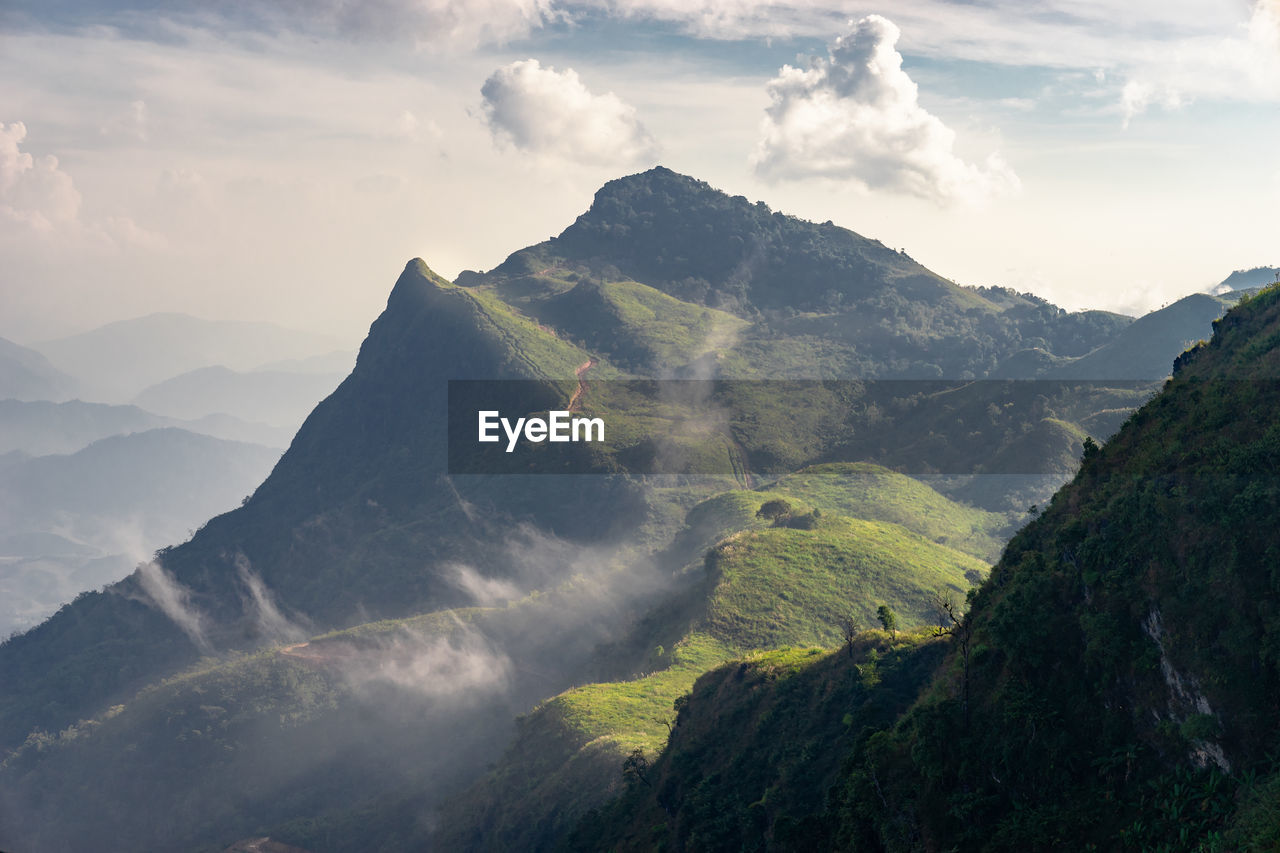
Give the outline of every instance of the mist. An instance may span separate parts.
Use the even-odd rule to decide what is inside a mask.
[[[191,590],[178,582],[157,560],[140,563],[135,573],[148,602],[158,609],[178,626],[204,654],[213,653],[213,647],[208,638],[208,619],[201,611],[191,605]]]
[[[335,666],[354,691],[362,692],[367,699],[373,689],[390,688],[424,699],[439,700],[450,698],[459,699],[464,703],[481,701],[509,689],[512,671],[511,659],[478,630],[453,616],[454,630],[447,636],[432,635],[421,630],[405,629],[388,638],[380,638],[372,648],[361,648],[344,656],[339,653],[333,660]]]
[[[253,571],[250,561],[243,553],[237,553],[233,561],[242,589],[242,600],[246,613],[252,620],[258,635],[274,643],[299,641],[309,635],[308,629],[292,621],[282,614],[275,600],[275,596],[258,574]],[[246,591],[249,598],[243,598]]]

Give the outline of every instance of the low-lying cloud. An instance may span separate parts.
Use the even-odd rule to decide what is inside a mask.
[[[336,664],[354,689],[392,687],[424,698],[439,699],[450,697],[473,699],[479,696],[507,690],[513,669],[509,657],[478,631],[455,618],[455,629],[450,636],[434,636],[407,629],[371,648],[362,649]]]
[[[191,604],[191,591],[179,582],[158,561],[149,561],[139,565],[137,572],[138,579],[147,600],[173,621],[203,653],[212,652],[212,647],[207,637],[207,620],[204,614]]]
[[[603,166],[633,166],[652,162],[658,154],[658,144],[637,118],[636,109],[611,92],[600,95],[590,92],[573,69],[557,70],[553,67],[544,67],[535,59],[525,59],[497,69],[481,87],[484,117],[496,141],[533,154],[553,156],[578,163]]]
[[[510,580],[484,576],[472,567],[460,563],[446,567],[446,571],[451,571],[454,584],[468,594],[474,604],[481,606],[491,606],[518,599],[522,594],[518,586]]]
[[[830,44],[828,58],[814,58],[807,70],[785,65],[767,87],[772,102],[762,125],[762,135],[752,161],[759,176],[773,180],[824,178],[921,197],[940,204],[979,203],[1019,191],[1019,178],[998,154],[991,154],[981,166],[965,162],[952,151],[957,134],[919,104],[917,85],[902,68],[902,56],[895,48],[901,32],[890,20],[874,14],[857,21],[851,32]]]
[[[273,594],[259,575],[254,571],[248,558],[242,554],[237,554],[233,561],[242,587],[248,597],[244,601],[245,612],[252,620],[259,635],[274,642],[290,642],[304,639],[309,633],[305,628],[293,622],[281,613]]]

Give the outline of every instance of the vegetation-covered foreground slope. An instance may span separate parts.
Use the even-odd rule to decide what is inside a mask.
[[[1280,592],[1273,569],[1280,549],[1272,519],[1280,507],[1280,290],[1272,287],[1219,320],[1213,340],[1181,357],[1174,379],[1101,450],[1087,446],[1082,471],[1012,542],[951,637],[951,650],[909,712],[861,730],[824,805],[809,801],[788,812],[758,811],[761,849],[938,850],[1118,849],[1181,850],[1272,850],[1280,839],[1277,697],[1280,693]],[[731,777],[707,778],[704,767],[680,757],[691,749],[679,726],[657,790],[646,789],[581,827],[579,838],[597,849],[673,845],[687,850],[716,848],[693,841],[716,837],[724,809],[746,809]],[[762,760],[779,746],[758,744],[744,728],[716,730],[715,742],[751,743],[739,761]],[[687,705],[690,719],[722,718],[729,710],[696,693]],[[723,804],[720,810],[697,809],[674,795]],[[784,705],[778,713],[804,713],[800,703]]]
[[[946,652],[947,643],[928,629],[891,635],[883,631],[864,632],[841,650],[795,649],[754,654],[711,671],[699,679],[671,716],[671,734],[659,757],[625,779],[615,800],[587,813],[570,834],[559,837],[556,848],[581,851],[724,850],[760,851],[781,849],[807,851],[835,849],[824,809],[830,788],[840,780],[845,755],[871,731],[888,726],[911,705]]]
[[[548,700],[519,721],[516,738],[495,771],[444,811],[434,842],[444,849],[541,849],[563,837],[578,816],[620,790],[622,761],[635,749],[653,758],[667,740],[675,703],[703,673],[733,658],[757,659],[760,650],[839,646],[851,624],[867,628],[877,623],[876,609],[883,604],[898,613],[903,627],[927,624],[937,617],[931,601],[942,594],[957,600],[984,575],[987,564],[895,523],[857,518],[837,513],[870,509],[869,515],[892,513],[904,524],[946,539],[962,532],[978,539],[1004,519],[959,506],[911,479],[866,465],[826,465],[801,471],[763,492],[727,492],[690,510],[687,533],[716,523],[724,533],[750,524],[723,539],[707,553],[702,565],[689,568],[676,596],[645,618],[630,644],[648,652],[639,678],[577,687]],[[786,493],[800,526],[760,526],[756,511]],[[792,656],[807,661],[809,651]]]

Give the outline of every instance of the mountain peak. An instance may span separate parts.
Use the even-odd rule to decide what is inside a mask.
[[[659,165],[645,171],[620,177],[606,182],[596,194],[597,199],[615,194],[621,191],[650,190],[665,188],[725,195],[722,191],[716,189],[706,182],[685,174],[676,172],[664,166]]]
[[[453,284],[430,268],[422,258],[417,257],[410,260],[406,265],[405,272],[414,274],[423,280],[438,288],[452,288]]]
[[[456,286],[432,270],[422,258],[416,257],[408,261],[402,273],[397,280],[388,299],[388,308],[393,309],[398,305],[407,301],[417,303],[446,291],[453,290]]]
[[[848,306],[874,297],[891,281],[904,284],[918,294],[942,300],[959,288],[897,251],[829,222],[818,224],[773,211],[767,204],[728,194],[698,179],[657,166],[647,171],[610,181],[597,192],[589,209],[558,237],[533,250],[610,273],[609,268],[677,296],[747,316],[772,309],[816,310],[837,302]],[[517,270],[516,254],[503,272]]]
[[[722,206],[728,203],[736,212],[759,211],[767,215],[773,212],[762,202],[753,204],[742,196],[731,196],[706,182],[661,166],[656,166],[648,170],[608,181],[596,192],[590,209],[562,234],[562,239],[582,222],[616,217],[621,212],[620,205],[641,210],[658,210],[642,202],[658,205],[668,213]]]

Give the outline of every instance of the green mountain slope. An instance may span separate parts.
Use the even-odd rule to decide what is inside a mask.
[[[772,527],[735,532],[708,552],[703,566],[688,576],[679,607],[664,606],[645,619],[633,644],[649,650],[641,678],[582,686],[553,697],[519,721],[516,739],[493,773],[444,811],[441,831],[432,841],[446,849],[541,849],[567,833],[574,819],[621,789],[620,765],[633,749],[656,755],[667,739],[673,704],[707,670],[757,650],[840,645],[846,619],[866,627],[876,622],[876,608],[884,603],[900,614],[904,625],[918,625],[936,618],[930,601],[939,593],[958,598],[985,569],[985,564],[892,523],[852,518],[828,512],[818,515],[810,529]],[[839,483],[867,481],[886,510],[918,526],[945,526],[944,519],[931,519],[929,510],[945,509],[950,502],[912,480],[867,466],[825,466],[800,472],[784,484],[789,495],[859,507],[860,497],[847,497]],[[775,492],[729,492],[690,510],[688,532],[719,523],[725,529],[754,521],[756,512]],[[904,500],[894,500],[893,486],[903,486]],[[956,517],[971,512],[952,504]]]
[[[128,702],[55,733],[36,732],[0,766],[0,815],[7,847],[35,850],[221,849],[227,841],[302,815],[320,816],[336,801],[353,802],[409,784],[421,773],[402,747],[446,726],[456,735],[430,766],[437,784],[456,784],[471,762],[458,762],[457,755],[484,749],[475,739],[481,727],[459,727],[445,687],[435,697],[404,687],[419,666],[427,676],[434,653],[446,667],[449,654],[462,661],[469,614],[455,619],[418,620],[324,639],[220,663],[212,661],[143,689]],[[497,726],[513,712],[498,688],[505,670],[495,668],[490,682],[460,709]],[[77,807],[68,814],[64,805],[73,799]]]
[[[924,483],[875,465],[863,463],[812,465],[769,485],[769,492],[811,504],[821,509],[855,518],[892,522],[938,543],[991,562],[996,560],[1009,532],[1010,521],[1007,516],[978,509],[947,499]]]
[[[1202,294],[1193,294],[1135,320],[1112,340],[1085,356],[1056,364],[1040,375],[1049,378],[1076,379],[1112,379],[1163,378],[1171,372],[1172,363],[1168,356],[1170,352],[1179,353],[1210,335],[1213,322],[1235,303],[1237,297],[1221,297]]]
[[[1280,833],[1275,757],[1280,741],[1274,710],[1280,687],[1273,560],[1280,546],[1265,520],[1280,510],[1280,428],[1280,289],[1270,288],[1217,321],[1213,340],[1180,358],[1172,380],[1100,450],[1086,445],[1083,469],[1011,543],[950,638],[950,651],[906,714],[873,724],[856,737],[824,810],[806,802],[777,811],[750,807],[733,777],[705,775],[702,767],[675,754],[660,765],[661,788],[635,794],[581,827],[579,839],[608,848],[722,837],[726,812],[756,816],[767,849],[934,850],[1121,849],[1178,850],[1270,849]],[[735,703],[695,694],[688,707],[691,720],[725,719]],[[758,752],[746,720],[716,733],[709,746],[743,740]],[[778,716],[805,713],[803,695],[775,711]],[[677,732],[672,745],[700,748]],[[718,805],[696,810],[689,801]]]
[[[808,223],[771,211],[766,205],[716,192],[704,183],[659,167],[646,173],[609,182],[597,194],[590,209],[556,239],[516,254],[494,272],[507,274],[523,272],[545,256],[580,262],[601,259],[639,281],[649,282],[686,301],[711,305],[721,304],[739,312],[774,307],[807,308],[834,287],[847,293],[887,289],[892,278],[897,289],[922,298],[950,297],[957,307],[981,305],[981,298],[963,291],[897,252],[839,227]]]
[[[576,332],[576,337],[594,352],[607,354],[613,361],[631,371],[641,373],[674,369],[715,351],[732,341],[749,323],[726,312],[677,299],[656,288],[634,281],[605,281],[559,268],[512,280],[496,279],[491,290],[507,303],[554,328]],[[487,292],[490,287],[479,287],[476,292]]]

